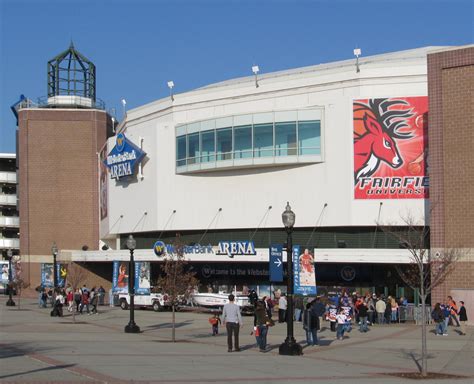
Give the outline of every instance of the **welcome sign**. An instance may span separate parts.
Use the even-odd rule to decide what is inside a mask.
[[[147,154],[137,146],[127,139],[123,133],[119,133],[116,138],[116,144],[107,156],[104,162],[108,169],[112,178],[118,179],[135,174],[136,168],[145,156]]]

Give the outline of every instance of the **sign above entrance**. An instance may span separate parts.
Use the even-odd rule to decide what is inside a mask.
[[[147,154],[137,146],[127,139],[123,133],[119,133],[116,137],[116,144],[107,156],[104,164],[108,167],[111,177],[117,179],[135,174],[137,166]]]
[[[208,254],[219,255],[224,255],[229,257],[240,256],[255,255],[257,254],[255,248],[254,243],[250,241],[221,241],[217,246],[196,244],[190,245],[185,245],[181,248],[184,255]],[[176,253],[175,246],[171,244],[166,244],[159,240],[154,243],[154,253],[158,256],[162,256],[167,253]]]

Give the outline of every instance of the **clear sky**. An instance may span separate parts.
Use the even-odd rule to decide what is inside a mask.
[[[121,111],[120,98],[127,99],[127,108],[133,108],[168,95],[167,80],[174,80],[176,93],[231,78],[251,75],[251,65],[258,64],[262,73],[352,58],[355,46],[361,47],[363,56],[433,45],[464,45],[474,43],[474,0],[368,0],[364,1],[320,0],[305,1],[293,0],[278,1],[186,0],[163,1],[155,0],[76,0],[0,0],[0,152],[15,152],[15,119],[9,107],[23,94],[33,100],[46,95],[46,62],[66,49],[72,39],[77,49],[97,66],[97,96],[106,102],[106,107]]]

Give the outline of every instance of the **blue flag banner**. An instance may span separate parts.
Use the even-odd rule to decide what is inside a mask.
[[[317,295],[316,283],[316,279],[314,263],[314,258],[308,249],[305,249],[302,254],[301,251],[300,246],[294,246],[292,258],[293,258],[294,286],[294,293],[304,295]]]
[[[276,245],[271,245],[269,251],[270,258],[269,262],[270,280],[272,282],[283,282],[283,260],[282,247],[281,243]]]
[[[150,281],[150,262],[135,262],[135,294],[142,295],[149,295],[151,286]]]
[[[57,263],[56,266],[56,271],[57,285],[62,288],[65,287],[65,283],[67,275],[67,265],[65,264],[61,264]]]
[[[54,285],[53,264],[51,263],[42,263],[41,266],[41,286],[47,288],[52,288]]]
[[[124,261],[113,261],[113,270],[112,289],[114,293],[128,293],[129,269],[129,263]]]

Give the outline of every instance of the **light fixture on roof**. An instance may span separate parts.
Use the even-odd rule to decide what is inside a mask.
[[[170,91],[170,97],[172,101],[174,101],[173,90],[174,86],[174,82],[173,81],[169,81],[168,80],[167,85]]]
[[[123,109],[123,118],[125,118],[126,114],[126,105],[127,103],[125,99],[121,99],[121,101]]]
[[[360,72],[359,63],[359,57],[361,54],[361,49],[359,48],[355,48],[353,51],[353,52],[356,57],[356,73],[358,73]]]
[[[257,76],[260,70],[258,65],[253,65],[252,68],[252,72],[254,73],[255,79],[255,85],[257,89],[259,87],[258,80]]]

